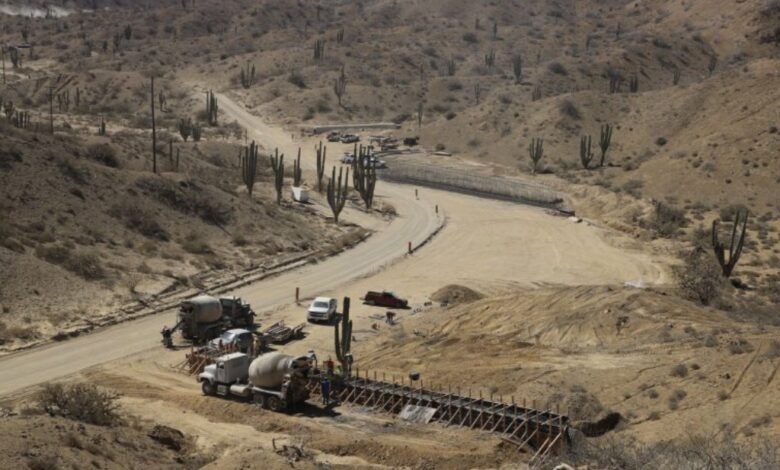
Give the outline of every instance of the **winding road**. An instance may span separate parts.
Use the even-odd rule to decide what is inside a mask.
[[[302,298],[332,289],[366,275],[403,256],[406,252],[408,242],[419,244],[440,226],[440,218],[436,214],[432,203],[415,199],[413,191],[408,187],[383,183],[377,187],[377,196],[392,200],[399,215],[384,229],[353,248],[319,263],[305,266],[242,288],[235,293],[250,303],[256,311],[271,310],[290,303],[293,299],[295,286],[300,286]],[[71,375],[88,368],[160,346],[160,330],[173,322],[173,313],[163,313],[116,325],[64,342],[51,344],[0,358],[0,370],[3,378],[0,382],[0,396],[10,395],[35,385]],[[277,147],[291,156],[297,147],[288,133],[270,127],[224,95],[219,95],[220,110],[248,129],[249,137],[261,142],[268,148]]]

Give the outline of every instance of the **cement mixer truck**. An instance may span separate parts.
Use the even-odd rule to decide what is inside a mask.
[[[278,352],[271,352],[259,356],[250,362],[250,357],[243,353],[232,353],[218,357],[214,363],[206,366],[203,372],[198,375],[204,395],[234,396],[251,400],[259,406],[276,411],[287,411],[304,402],[310,395],[307,388],[309,371],[312,365],[307,357],[295,357]]]
[[[224,297],[218,298],[207,295],[198,296],[181,302],[176,325],[171,329],[163,330],[164,341],[172,335],[175,331],[180,329],[184,339],[190,340],[196,344],[201,344],[219,336],[223,332],[233,328],[253,329],[255,314],[249,305],[236,297]]]

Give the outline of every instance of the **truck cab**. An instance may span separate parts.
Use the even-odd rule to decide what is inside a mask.
[[[205,395],[213,395],[218,394],[224,396],[230,395],[230,385],[247,384],[249,364],[250,362],[248,355],[241,353],[232,353],[218,357],[214,363],[208,365],[204,368],[203,372],[198,375],[198,380],[202,385],[202,390]]]

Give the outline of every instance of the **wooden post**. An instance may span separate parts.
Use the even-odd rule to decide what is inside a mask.
[[[299,299],[300,291],[299,287],[296,287],[295,292],[295,300],[296,304],[299,304]]]
[[[439,213],[439,209],[438,205],[439,204],[435,205],[435,213],[437,214]]]
[[[410,240],[408,243],[408,254],[412,254],[412,243]]]

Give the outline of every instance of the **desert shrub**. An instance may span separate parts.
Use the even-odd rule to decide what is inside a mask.
[[[773,359],[780,357],[780,342],[777,340],[771,340],[768,347],[766,352],[764,354],[766,358]]]
[[[63,246],[59,245],[45,246],[47,245],[39,245],[35,250],[36,256],[50,263],[60,265],[64,263],[70,256],[72,250]]]
[[[669,396],[668,400],[669,408],[675,411],[679,406],[679,402],[683,400],[687,395],[685,391],[681,389],[677,389]]]
[[[688,369],[686,365],[684,364],[678,364],[671,369],[670,375],[674,377],[678,377],[682,378],[687,376],[688,374]]]
[[[649,389],[647,392],[647,396],[652,399],[657,399],[659,395],[657,391],[654,389]]]
[[[302,74],[298,70],[292,69],[287,78],[288,82],[300,88],[306,88],[305,80]]]
[[[37,401],[40,408],[47,413],[54,416],[60,416],[90,424],[104,426],[111,426],[119,423],[120,417],[117,412],[119,407],[116,395],[107,391],[101,390],[91,384],[78,383],[67,385],[56,383],[47,385],[38,393]]]
[[[15,146],[12,145],[6,148],[0,148],[0,170],[9,170],[14,163],[23,162],[22,152]]]
[[[747,210],[745,205],[740,204],[731,205],[721,208],[719,212],[720,219],[725,222],[729,222],[734,221],[736,215],[738,211],[743,210]]]
[[[713,256],[701,249],[695,249],[685,257],[683,266],[677,268],[674,273],[680,290],[685,297],[699,302],[704,305],[709,305],[720,297],[720,293],[723,282],[721,269]],[[706,345],[708,340],[704,340]]]
[[[395,206],[387,202],[383,202],[380,211],[383,215],[393,216],[397,215],[397,212]]]
[[[472,32],[467,32],[462,35],[463,42],[464,41],[473,44],[478,43],[478,39],[476,35]]]
[[[119,166],[119,161],[113,148],[110,144],[102,143],[100,144],[94,144],[89,146],[86,151],[86,157],[110,167],[115,168]]]
[[[669,205],[662,202],[656,202],[653,216],[651,220],[651,228],[659,235],[665,237],[670,237],[676,235],[680,229],[687,225],[687,221],[684,210]]]
[[[561,63],[557,62],[553,62],[548,65],[548,70],[553,73],[556,74],[565,76],[569,74],[567,70]]]
[[[153,214],[137,204],[137,202],[129,201],[124,202],[111,208],[111,214],[113,216],[123,220],[127,228],[135,231],[147,237],[163,241],[169,240],[169,234],[160,224]]]
[[[59,456],[52,454],[46,454],[33,457],[28,460],[27,465],[30,470],[59,470],[61,467],[59,461]]]
[[[578,121],[581,117],[581,114],[579,110],[573,102],[567,99],[562,101],[559,106],[559,109],[562,114]]]
[[[83,185],[88,182],[88,174],[84,171],[74,165],[71,161],[66,159],[59,164],[59,168],[62,174],[73,181],[79,184]]]
[[[100,259],[95,253],[87,251],[80,251],[73,254],[63,263],[63,267],[87,280],[98,280],[106,277],[106,271]]]
[[[159,178],[146,177],[140,179],[135,183],[138,188],[148,192],[158,200],[172,208],[186,214],[196,214],[204,221],[218,225],[225,225],[230,219],[230,209],[221,204],[206,191],[193,182],[183,186],[171,181]]]
[[[729,352],[732,354],[738,354],[749,353],[754,350],[753,345],[743,338],[737,338],[737,339],[729,343]]]
[[[199,235],[193,232],[183,241],[181,243],[182,248],[186,251],[190,253],[197,254],[212,254],[213,251],[207,242],[202,239]]]
[[[640,180],[632,180],[634,179],[628,181],[622,185],[621,189],[628,194],[634,197],[639,198],[641,197],[641,189],[643,186],[643,182]]]

